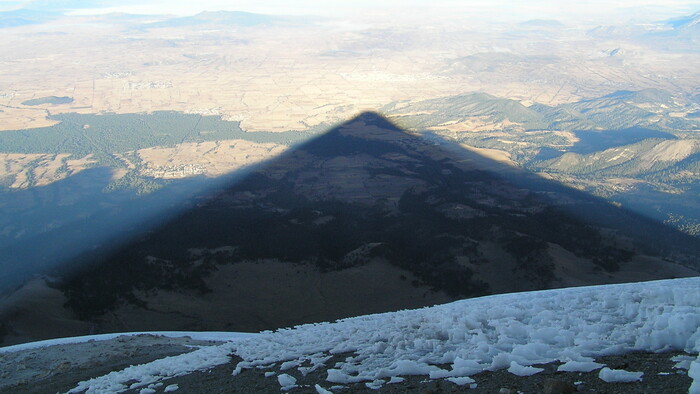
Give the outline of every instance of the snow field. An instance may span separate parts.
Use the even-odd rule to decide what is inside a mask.
[[[174,338],[190,337],[191,339],[205,341],[215,341],[224,342],[245,337],[252,337],[258,335],[254,333],[222,332],[200,332],[178,331],[152,331],[150,332],[130,332],[120,333],[102,334],[74,337],[52,339],[2,347],[0,347],[0,354],[51,346],[83,343],[93,341],[105,341],[117,338],[123,336],[150,335]]]
[[[202,348],[189,353],[162,358],[146,364],[131,366],[120,371],[113,371],[106,375],[81,382],[68,393],[80,393],[84,391],[89,394],[97,393],[120,392],[129,389],[136,389],[146,387],[166,378],[185,375],[194,371],[206,369],[229,362],[232,349],[232,342],[221,345]]]
[[[700,277],[640,283],[573,288],[482,297],[422,309],[371,315],[262,333],[252,338],[239,338],[227,343],[129,368],[81,383],[73,392],[84,390],[89,392],[116,391],[130,381],[137,381],[130,388],[144,387],[158,380],[198,369],[205,369],[230,361],[229,354],[234,353],[245,360],[237,364],[233,376],[245,369],[283,362],[288,369],[297,368],[302,374],[325,365],[332,354],[345,356],[344,360],[329,366],[326,381],[336,384],[363,382],[375,389],[401,375],[426,375],[432,379],[446,378],[467,385],[470,376],[485,370],[509,369],[513,373],[524,375],[540,372],[532,365],[561,361],[560,370],[591,371],[604,366],[594,362],[594,357],[637,351],[662,351],[677,350],[697,354],[700,349]],[[689,392],[700,394],[700,362],[695,358],[690,364],[689,375],[695,380]],[[605,369],[600,375],[620,380],[631,372]],[[287,382],[280,381],[281,388],[288,387]],[[451,365],[446,369],[440,368],[441,363]]]
[[[329,323],[301,326],[268,334],[256,341],[239,342],[235,353],[254,365],[279,360],[301,360],[309,354],[341,353],[350,352],[355,353],[328,370],[328,382],[343,384],[366,381],[376,385],[377,380],[400,375],[427,375],[432,378],[467,377],[482,371],[506,368],[519,376],[540,372],[530,365],[559,361],[564,362],[560,370],[591,371],[603,366],[594,362],[593,357],[635,351],[657,351],[680,350],[696,354],[700,348],[700,277],[630,284],[574,288],[483,297],[423,309],[366,316]],[[436,364],[452,364],[450,369],[437,368]]]

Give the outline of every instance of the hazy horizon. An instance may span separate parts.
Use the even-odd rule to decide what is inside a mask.
[[[453,0],[443,0],[432,2],[421,0],[398,1],[394,0],[372,1],[364,0],[340,3],[324,3],[308,0],[296,2],[292,5],[281,0],[255,1],[249,0],[239,1],[234,4],[220,0],[207,0],[193,3],[180,0],[176,1],[49,1],[16,1],[0,0],[0,11],[10,11],[19,9],[52,10],[64,12],[70,15],[97,15],[111,13],[122,13],[146,15],[166,15],[189,16],[205,11],[239,11],[265,14],[310,15],[333,17],[350,17],[367,16],[368,11],[377,16],[397,17],[416,16],[422,18],[433,18],[440,15],[451,18],[464,18],[475,17],[495,22],[515,22],[536,19],[555,19],[568,22],[597,23],[632,22],[639,23],[659,21],[700,11],[700,3],[686,0],[667,1],[662,4],[656,1],[576,1],[563,3],[541,0],[524,3],[512,0],[478,1],[465,2]]]

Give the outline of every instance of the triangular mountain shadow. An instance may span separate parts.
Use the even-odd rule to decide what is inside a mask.
[[[98,249],[80,257],[79,269],[54,271],[55,285],[68,298],[65,305],[99,331],[152,330],[208,330],[253,331],[427,305],[484,294],[698,275],[699,240],[579,191],[486,158],[435,136],[418,136],[401,129],[377,113],[367,112],[255,168],[237,181],[222,186],[188,210],[116,250]]]
[[[78,255],[101,245],[101,253],[115,248],[162,222],[177,212],[187,208],[187,203],[194,194],[205,193],[212,181],[204,179],[189,179],[171,183],[166,188],[140,197],[132,190],[119,190],[106,193],[104,191],[113,181],[113,169],[106,167],[93,167],[61,180],[46,185],[0,194],[0,227],[5,230],[0,235],[0,296],[4,295],[35,275],[44,274],[52,269],[73,262]]]

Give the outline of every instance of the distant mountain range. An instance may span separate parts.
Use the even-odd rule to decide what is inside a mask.
[[[693,29],[697,30],[700,29],[700,11],[691,15],[672,19],[666,22],[670,25],[675,29],[684,29],[686,30]]]
[[[221,26],[237,26],[241,27],[268,26],[275,24],[284,24],[288,26],[298,24],[307,24],[318,18],[291,16],[278,16],[236,11],[223,11],[207,12],[209,11],[190,16],[169,18],[156,22],[146,23],[141,26],[144,28],[169,28],[216,25]]]
[[[675,97],[667,92],[656,89],[646,89],[638,91],[618,91],[602,97],[554,106],[537,104],[527,107],[518,101],[494,96],[484,93],[471,93],[410,103],[396,103],[385,106],[381,110],[393,116],[400,116],[411,127],[416,129],[439,126],[446,123],[458,123],[472,117],[485,117],[492,123],[507,121],[523,130],[609,130],[635,127],[662,130],[668,129],[687,130],[700,127],[700,119],[690,119],[683,117],[673,117],[672,113],[700,106],[700,102],[691,97]]]
[[[21,9],[10,11],[0,12],[0,28],[8,28],[43,23],[54,19],[62,15],[58,12]]]
[[[589,31],[590,35],[603,39],[620,39],[631,40],[639,44],[649,45],[659,49],[682,52],[698,52],[698,40],[700,40],[700,11],[694,14],[662,21],[653,24],[618,26],[599,26]]]
[[[286,26],[305,25],[317,21],[319,17],[269,15],[237,11],[206,11],[190,16],[158,16],[159,21],[153,21],[153,16],[136,15],[120,13],[102,14],[94,17],[109,21],[118,21],[132,28],[148,29],[153,28],[168,28],[226,26],[250,27],[267,26],[282,24]],[[8,28],[43,23],[51,21],[61,17],[66,17],[64,12],[87,7],[71,7],[70,3],[62,6],[55,4],[51,6],[42,7],[36,6],[0,12],[0,28]]]
[[[697,191],[700,187],[700,139],[696,131],[700,129],[700,117],[695,115],[700,109],[698,96],[675,95],[655,88],[637,91],[618,91],[601,97],[553,106],[538,104],[526,106],[519,102],[482,93],[472,93],[409,103],[399,102],[385,106],[382,110],[397,121],[414,131],[429,130],[449,139],[475,147],[506,152],[510,160],[527,169],[559,177],[576,186],[603,197],[610,198],[660,220],[667,220],[693,234],[700,234],[700,218],[697,205]],[[621,187],[620,177],[629,178]],[[476,126],[480,127],[479,132],[469,132]],[[669,205],[669,198],[675,202]]]

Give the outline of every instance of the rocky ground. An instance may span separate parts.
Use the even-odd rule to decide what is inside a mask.
[[[65,392],[75,387],[77,382],[135,365],[146,363],[165,357],[185,353],[196,349],[200,346],[213,345],[217,342],[191,340],[190,338],[171,338],[148,335],[137,335],[135,336],[123,336],[110,340],[51,346],[13,352],[0,352],[0,393],[46,393]]]
[[[505,370],[489,371],[472,376],[477,387],[463,386],[441,379],[432,380],[424,376],[405,376],[402,381],[384,385],[375,391],[363,383],[338,386],[326,381],[326,369],[348,355],[340,353],[326,363],[326,368],[320,368],[304,376],[295,368],[280,371],[280,364],[264,368],[244,370],[234,378],[231,373],[240,359],[234,356],[230,363],[207,370],[165,380],[151,392],[176,391],[186,393],[280,393],[279,375],[288,374],[296,379],[297,387],[287,391],[291,393],[317,393],[316,385],[337,393],[377,392],[382,393],[452,393],[456,392],[479,393],[675,393],[687,392],[691,382],[686,370],[676,367],[677,362],[670,359],[683,353],[668,352],[664,353],[634,353],[623,355],[602,357],[596,360],[610,368],[644,372],[642,381],[633,383],[606,383],[598,377],[598,370],[589,373],[557,372],[558,363],[539,365],[544,371],[528,377],[516,376]],[[148,335],[139,335],[68,345],[58,345],[35,349],[0,353],[0,393],[47,393],[66,392],[76,386],[79,381],[106,374],[111,371],[194,350],[201,346],[210,346],[217,342],[193,340],[189,338],[167,338]],[[127,392],[144,392],[138,389]]]
[[[315,385],[320,383],[322,387],[337,393],[349,393],[372,392],[397,394],[409,392],[420,393],[498,393],[505,394],[528,393],[631,393],[686,393],[691,383],[686,371],[673,369],[675,363],[669,359],[679,353],[634,353],[621,356],[610,356],[601,358],[595,361],[608,365],[610,368],[644,372],[642,383],[606,383],[598,377],[599,370],[587,373],[556,372],[559,362],[536,366],[546,369],[542,372],[528,377],[516,376],[505,370],[489,371],[472,376],[477,385],[472,389],[469,384],[460,386],[449,381],[440,379],[432,380],[424,376],[406,376],[402,382],[386,384],[375,390],[368,387],[365,382],[349,385],[339,385],[332,390],[333,384],[326,381],[326,370],[320,369],[302,377],[296,370],[279,371],[279,366],[268,369],[246,370],[232,379],[231,372],[235,366],[235,362],[206,371],[168,380],[163,387],[174,384],[183,392],[230,393],[279,392],[280,388],[276,375],[265,377],[265,373],[273,372],[277,374],[286,373],[295,377],[299,387],[289,390],[290,393],[317,393]]]

